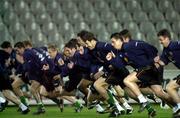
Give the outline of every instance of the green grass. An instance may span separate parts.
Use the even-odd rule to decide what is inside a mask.
[[[93,110],[89,110],[86,108],[83,109],[81,113],[75,113],[74,108],[75,107],[65,107],[63,113],[61,113],[58,107],[54,106],[46,106],[46,112],[47,113],[36,116],[31,114],[36,110],[36,107],[31,107],[31,112],[28,113],[30,114],[24,115],[23,115],[18,112],[17,111],[17,107],[8,107],[2,112],[0,112],[0,118],[107,118],[108,116],[108,114],[100,114],[96,113],[94,109]],[[171,108],[166,110],[160,108],[159,105],[154,105],[154,109],[155,107],[157,111],[157,115],[156,118],[171,118],[172,116]],[[122,118],[147,118],[147,112],[145,111],[142,113],[138,113],[137,111],[139,106],[135,105],[133,105],[134,111],[132,115],[124,115],[119,117]]]

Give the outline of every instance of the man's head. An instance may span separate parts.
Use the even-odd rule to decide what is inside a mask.
[[[23,41],[23,42],[26,49],[31,49],[32,48],[32,44],[30,40],[27,40]]]
[[[93,50],[95,48],[97,41],[97,40],[94,35],[93,33],[89,32],[84,32],[83,36],[81,38],[84,43],[85,43],[86,47],[90,49],[91,50]]]
[[[6,41],[5,41],[1,44],[1,48],[6,52],[9,54],[11,54],[12,50],[12,46],[10,42]]]
[[[77,45],[78,45],[77,39],[72,39],[67,43],[65,44],[64,51],[64,55],[68,57],[73,57],[77,49]]]
[[[129,39],[130,41],[132,37],[130,31],[126,29],[123,30],[119,33],[123,39],[123,42],[129,42]]]
[[[83,40],[85,35],[89,33],[88,31],[84,30],[80,31],[77,35],[77,37],[78,43],[82,46],[86,46],[85,42]]]
[[[82,40],[84,36],[89,33],[89,31],[83,30],[81,31],[77,34],[77,37],[81,38]]]
[[[58,52],[58,48],[57,47],[55,44],[49,44],[48,47],[48,52],[51,58],[54,59],[56,56]]]
[[[123,39],[119,33],[113,33],[110,38],[111,38],[111,45],[116,49],[120,50],[122,48],[123,40]]]
[[[168,47],[169,43],[170,43],[171,37],[170,33],[167,29],[163,29],[159,31],[157,35],[159,39],[159,41],[163,46],[164,47]]]
[[[17,42],[14,47],[16,51],[17,54],[22,55],[23,55],[25,48],[24,43],[22,42]]]

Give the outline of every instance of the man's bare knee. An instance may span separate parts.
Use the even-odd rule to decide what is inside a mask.
[[[98,89],[100,86],[98,82],[96,82],[93,84],[94,88]]]
[[[30,90],[33,94],[34,93],[37,91],[35,89],[31,87]]]
[[[129,82],[129,79],[127,78],[126,77],[123,81],[126,86]]]
[[[14,89],[15,89],[19,88],[17,84],[16,83],[12,83],[13,90]]]
[[[176,82],[175,81],[171,81],[169,82],[171,83],[167,84],[166,89],[168,93],[176,89]]]

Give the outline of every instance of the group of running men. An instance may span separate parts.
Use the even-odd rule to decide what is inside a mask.
[[[125,114],[130,114],[133,112],[133,108],[128,104],[125,98],[126,95],[138,102],[140,104],[139,113],[146,109],[148,112],[148,116],[153,117],[156,115],[156,111],[145,96],[148,95],[155,95],[170,106],[173,110],[173,117],[176,118],[180,117],[180,98],[178,94],[178,90],[180,86],[180,75],[170,81],[167,85],[164,91],[162,86],[163,76],[163,67],[171,62],[178,68],[180,69],[180,41],[172,41],[169,30],[163,29],[157,33],[160,42],[164,48],[161,55],[158,54],[158,50],[153,46],[141,40],[134,40],[128,30],[124,28],[121,32],[113,33],[110,38],[112,43],[98,41],[93,33],[84,30],[78,33],[76,38],[70,39],[70,41],[66,43],[62,52],[59,52],[57,46],[54,44],[50,44],[46,47],[33,47],[30,41],[26,40],[27,41],[17,42],[12,49],[10,42],[6,41],[1,44],[0,57],[0,90],[4,97],[0,97],[0,111],[4,110],[8,103],[7,100],[12,102],[19,106],[19,110],[24,114],[27,114],[30,110],[25,95],[21,89],[21,86],[25,84],[29,85],[30,91],[37,103],[37,111],[33,114],[40,114],[46,112],[42,102],[41,95],[54,101],[63,111],[63,98],[69,101],[74,105],[76,112],[80,112],[83,106],[75,96],[77,96],[77,91],[79,91],[83,94],[83,98],[89,109],[95,107],[98,113],[109,113],[109,117],[116,117]],[[126,66],[130,66],[135,69],[130,73]],[[102,103],[106,104],[105,109],[101,105]],[[64,81],[64,77],[68,77],[68,81]]]

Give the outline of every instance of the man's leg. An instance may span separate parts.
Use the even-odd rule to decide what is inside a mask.
[[[126,109],[126,114],[131,114],[133,111],[133,109],[127,102],[123,97],[124,97],[124,91],[119,85],[115,85],[114,88],[117,94],[117,96],[119,99],[118,100]]]
[[[91,87],[94,85],[91,85],[88,89],[87,101],[88,105],[88,109],[91,109],[95,107],[97,112],[100,113],[105,113],[104,110],[104,108],[100,105],[100,101],[104,101],[105,100],[101,97],[103,96],[100,96],[96,90],[94,90],[96,89]]]
[[[57,96],[55,92],[47,92],[46,88],[43,86],[41,86],[40,89],[40,95],[41,95],[52,100],[53,102],[57,104],[57,105],[60,109],[61,112],[63,112],[63,107],[65,106],[62,106],[63,104],[61,100],[64,100],[62,99],[57,98]]]
[[[135,83],[140,82],[136,76],[137,73],[136,72],[132,72],[131,74],[127,76],[124,80],[124,84],[132,91],[133,91],[133,92],[137,97],[138,98],[140,103],[144,103],[147,102],[147,101],[143,95],[142,94],[137,84]]]
[[[40,85],[41,87],[40,83],[34,80],[31,80],[31,83],[30,90],[36,101],[38,105],[38,107],[37,111],[32,114],[37,115],[42,113],[45,113],[44,105],[43,104],[39,93]]]
[[[20,101],[14,93],[10,90],[3,90],[2,92],[3,94],[6,98],[20,107],[23,114],[27,114],[29,111],[28,107],[26,106],[22,103]]]
[[[2,112],[5,108],[7,106],[8,102],[4,97],[1,97],[1,95],[0,95],[0,112]],[[1,94],[1,93],[0,93]]]
[[[164,92],[164,91],[161,85],[151,85],[151,88],[156,95],[156,96],[160,98],[166,102],[167,102],[167,105],[168,103],[171,107],[175,105],[175,103],[172,99],[168,93]]]
[[[176,108],[175,106],[173,109],[174,114],[177,114],[180,110],[180,97],[177,90],[180,88],[180,86],[177,82],[177,80],[174,80],[170,81],[171,82],[167,85],[166,89],[168,93],[176,104]]]
[[[137,82],[141,82],[140,81],[137,77],[137,72],[133,72],[127,76],[124,80],[124,84],[132,91],[133,91],[133,92],[137,97],[139,101],[141,104],[141,106],[139,112],[141,112],[146,108],[148,110],[149,114],[153,113],[154,114],[155,112],[153,108],[152,108],[147,100],[143,95],[140,90],[137,84]]]
[[[109,105],[116,108],[111,112],[110,117],[120,115],[121,111],[123,114],[124,110],[119,104],[115,98],[112,93],[112,91],[108,90],[108,84],[109,83],[105,82],[105,78],[101,77],[94,82],[94,86],[95,88],[98,92],[108,103],[109,104],[111,104]]]
[[[127,95],[131,98],[137,102],[139,102],[138,98],[137,97],[132,90],[129,89],[131,88],[125,87],[124,89]]]
[[[70,92],[71,91],[67,91],[64,89],[62,89],[59,94],[59,97],[62,97],[63,99],[63,96],[67,96],[65,97],[64,98],[65,98],[71,101],[71,103],[72,101],[75,107],[75,111],[77,112],[80,112],[82,110],[83,106],[76,98],[67,98],[68,95],[69,96],[75,96],[75,90],[74,90]],[[74,99],[74,100],[73,101],[73,99]]]
[[[100,95],[101,97],[102,95],[102,99],[103,97],[105,101],[107,101],[112,107],[114,104],[114,100],[112,94],[107,90],[108,88],[108,83],[105,82],[105,78],[101,77],[95,81],[93,85],[95,89]]]
[[[94,82],[84,79],[82,79],[79,84],[78,87],[78,88],[82,93],[83,91],[83,94],[87,96],[88,92],[88,85],[92,84]]]
[[[21,85],[25,84],[24,83],[21,79],[22,78],[15,78],[14,82],[12,84],[13,90],[18,97],[19,95],[20,101],[21,99],[21,102],[27,106],[28,106],[28,104],[24,95],[21,89],[20,90]]]
[[[150,87],[143,87],[139,89],[141,90],[140,91],[145,95],[146,95],[147,98],[152,100],[157,103],[158,101],[157,102],[157,97],[153,91]]]

